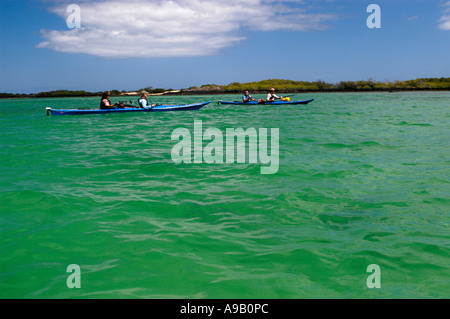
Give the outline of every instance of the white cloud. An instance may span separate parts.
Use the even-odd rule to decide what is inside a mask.
[[[450,30],[450,1],[449,1],[443,6],[445,6],[444,13],[445,13],[441,18],[439,21],[440,22],[439,26],[439,29],[444,30]]]
[[[303,1],[287,0],[282,1],[264,0],[196,0],[149,1],[127,1],[80,2],[81,14],[81,28],[61,30],[42,30],[41,35],[45,40],[37,46],[63,52],[82,53],[106,57],[161,57],[214,55],[224,49],[246,40],[241,31],[245,28],[255,31],[302,31],[319,30],[327,28],[326,22],[335,19],[335,15],[310,13],[301,7]],[[57,4],[53,11],[65,20],[68,16],[66,4]]]
[[[442,22],[439,24],[439,28],[442,30],[450,30],[450,15],[445,15],[438,21]]]

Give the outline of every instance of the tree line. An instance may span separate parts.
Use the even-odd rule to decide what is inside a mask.
[[[8,93],[0,93],[0,98],[27,98],[31,97],[42,98],[65,97],[82,97],[101,96],[104,92],[89,92],[82,90],[56,90],[54,91],[42,92],[34,94]],[[135,92],[139,92],[144,90],[151,94],[154,93],[162,93],[168,90],[161,88],[155,88],[154,90],[151,86],[141,89],[140,89]],[[128,91],[125,90],[120,91],[118,90],[110,90],[111,96],[118,96]]]
[[[401,81],[386,81],[380,82],[371,80],[349,81],[344,81],[334,84],[327,83],[320,80],[313,82],[276,79],[270,79],[254,82],[244,83],[234,82],[227,85],[206,84],[199,87],[195,86],[187,89],[183,89],[177,94],[216,94],[239,93],[248,90],[254,93],[265,93],[272,87],[276,88],[278,92],[295,93],[308,92],[359,92],[382,91],[403,91],[426,90],[450,90],[450,78],[445,78],[421,78],[413,80]],[[26,94],[0,93],[0,98],[9,98],[32,97],[44,98],[57,97],[78,97],[101,96],[102,92],[88,92],[84,91],[56,90],[57,91],[42,92],[35,94]],[[161,93],[166,91],[166,89],[147,87],[136,91],[144,90],[150,93]],[[111,95],[118,95],[127,91],[111,90]]]
[[[261,81],[245,83],[234,82],[227,85],[221,85],[209,84],[198,87],[192,87],[181,91],[207,92],[238,93],[248,90],[254,93],[263,92],[267,92],[270,88],[274,87],[277,91],[282,92],[338,92],[393,91],[424,90],[450,90],[450,78],[419,78],[419,79],[403,81],[387,81],[379,82],[371,80],[349,81],[344,81],[334,84],[327,83],[321,80],[313,82],[275,79],[270,79]]]

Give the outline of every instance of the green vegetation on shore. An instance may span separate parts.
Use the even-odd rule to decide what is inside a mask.
[[[61,90],[57,90],[55,91],[46,92],[42,92],[35,94],[22,94],[4,93],[0,93],[0,98],[23,98],[36,97],[40,98],[55,97],[79,97],[98,96],[102,94],[102,92],[95,92],[77,91]]]
[[[416,91],[439,90],[450,90],[450,78],[419,78],[419,79],[404,81],[392,81],[377,82],[372,80],[350,81],[344,81],[334,84],[327,83],[321,80],[313,82],[299,81],[276,79],[269,79],[261,81],[246,83],[233,82],[227,85],[221,85],[209,84],[199,87],[195,86],[187,89],[182,89],[176,93],[169,93],[182,95],[191,94],[226,94],[241,93],[246,90],[248,90],[253,93],[266,93],[270,88],[274,87],[279,92],[292,93],[315,92],[359,92],[382,91]],[[42,97],[75,97],[100,96],[103,92],[69,91],[71,90],[56,90],[58,91],[42,92],[35,94],[24,94],[0,93],[0,98]],[[147,86],[144,90],[150,93],[163,93],[166,89],[153,89]],[[127,91],[111,90],[111,95],[118,96]]]
[[[362,81],[342,81],[336,84],[332,84],[321,81],[310,82],[275,79],[264,80],[256,82],[244,83],[233,82],[227,85],[218,85],[210,84],[199,87],[194,87],[180,91],[183,93],[191,92],[214,93],[240,93],[246,90],[256,93],[266,93],[272,86],[279,92],[295,93],[308,92],[348,92],[387,91],[434,90],[450,90],[450,78],[422,78],[414,80],[389,82],[391,81],[377,82],[372,80]]]

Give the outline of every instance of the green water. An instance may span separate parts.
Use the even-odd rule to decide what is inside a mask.
[[[0,100],[0,217],[1,233],[0,298],[403,298],[450,298],[449,125],[450,92],[416,93],[303,94],[296,99],[316,98],[310,105],[275,106],[217,106],[217,100],[235,100],[240,96],[157,97],[151,101],[176,104],[212,100],[211,104],[198,111],[46,117],[45,106],[70,108],[98,106],[98,98],[24,99]],[[193,131],[194,120],[202,120],[204,128],[279,128],[279,169],[275,175],[260,174],[261,164],[239,164],[173,163],[170,152],[177,142],[170,139],[174,129],[183,127]],[[80,265],[81,288],[68,289],[66,281],[71,274],[65,271],[70,264]],[[381,288],[369,289],[366,284],[370,264],[379,264]]]

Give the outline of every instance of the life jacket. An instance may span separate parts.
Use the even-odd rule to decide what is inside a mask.
[[[243,97],[243,101],[246,102],[250,102],[252,99],[251,95],[244,95]]]
[[[107,106],[105,102],[103,101],[107,99],[102,99],[100,105],[100,109],[107,109],[111,107],[109,106]],[[107,101],[109,102],[109,105],[111,105],[111,103],[108,99]]]
[[[141,108],[143,108],[143,105],[141,104],[141,100],[145,100],[147,102],[147,106],[149,106],[149,103],[147,99],[142,97],[141,96],[138,100],[138,103]]]

